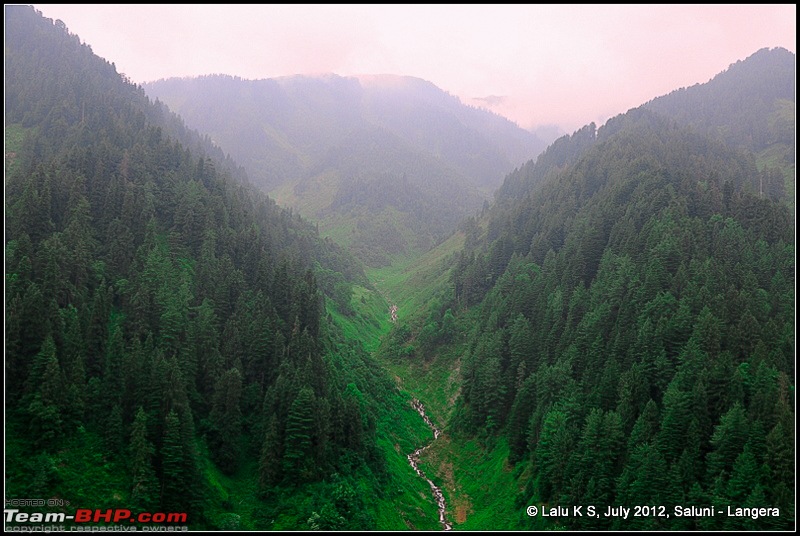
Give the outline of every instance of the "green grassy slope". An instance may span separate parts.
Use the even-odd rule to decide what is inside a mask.
[[[438,348],[442,353],[427,355],[423,348],[417,347],[415,353],[398,355],[396,338],[385,333],[383,343],[377,353],[380,363],[394,378],[401,390],[409,393],[420,400],[434,423],[446,432],[422,454],[421,468],[443,490],[447,503],[447,517],[456,530],[498,530],[519,528],[525,505],[520,506],[519,497],[523,495],[530,476],[507,465],[508,446],[504,439],[492,445],[452,434],[447,428],[455,410],[461,382],[461,357],[466,350],[465,345],[458,342]],[[394,331],[408,330],[410,337],[404,344],[408,349],[418,343],[416,338],[432,304],[447,293],[450,284],[448,266],[452,264],[452,255],[464,246],[464,233],[457,233],[420,257],[408,256],[396,258],[391,266],[368,270],[368,276],[389,301],[398,306],[398,323]],[[471,322],[467,319],[458,323],[465,326]]]

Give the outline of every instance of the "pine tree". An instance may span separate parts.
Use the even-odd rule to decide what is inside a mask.
[[[670,478],[669,467],[658,450],[650,444],[645,443],[635,447],[631,453],[624,469],[617,482],[616,503],[623,505],[672,505],[676,494],[675,485]],[[626,520],[624,525],[622,520],[615,519],[613,525],[615,529],[623,526],[637,530],[654,528],[659,525],[654,518],[647,518],[642,517]]]
[[[185,494],[188,484],[185,472],[185,460],[181,436],[180,421],[177,413],[173,410],[168,413],[164,422],[164,433],[160,455],[162,467],[160,505],[163,511],[181,511],[186,507]]]
[[[292,475],[300,481],[304,481],[310,479],[314,472],[314,460],[312,456],[312,450],[314,439],[314,403],[315,399],[313,391],[308,387],[304,387],[299,392],[290,408],[286,423],[285,436],[285,448],[283,458],[284,469],[288,475]]]
[[[282,475],[282,454],[279,434],[275,418],[272,415],[268,420],[265,427],[266,431],[260,454],[259,467],[259,483],[262,490],[277,483]]]
[[[535,408],[536,393],[535,388],[535,378],[532,374],[523,383],[519,389],[513,406],[511,410],[507,428],[510,448],[509,461],[514,464],[522,459],[527,449],[527,443],[528,425],[531,415]]]
[[[44,362],[44,368],[41,372],[41,383],[36,390],[28,407],[31,432],[38,446],[52,449],[63,428],[62,412],[64,379],[55,351],[55,346],[49,337],[37,358],[38,363]]]
[[[744,409],[741,404],[737,403],[727,412],[721,418],[720,422],[715,428],[711,441],[712,450],[707,457],[708,478],[711,482],[724,471],[729,474],[737,458],[748,439],[749,427]]]
[[[130,497],[133,505],[145,511],[157,508],[158,482],[152,464],[152,458],[155,450],[152,444],[147,438],[147,416],[142,407],[139,407],[133,423],[129,447],[132,479],[131,493]]]
[[[568,476],[566,469],[574,443],[574,438],[566,415],[563,411],[551,410],[545,417],[542,425],[542,429],[535,452],[536,465],[541,476],[541,496],[545,497],[558,496]]]
[[[732,504],[743,504],[759,483],[760,479],[759,469],[754,455],[746,448],[736,459],[732,469],[731,476],[727,485],[727,496]]]
[[[242,429],[240,403],[242,387],[242,379],[238,368],[232,368],[223,375],[217,383],[214,399],[210,415],[210,419],[215,431],[215,438],[212,444],[215,460],[226,473],[231,474],[236,470],[239,452],[238,446]]]

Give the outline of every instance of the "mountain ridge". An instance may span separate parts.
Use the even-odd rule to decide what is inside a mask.
[[[467,106],[429,82],[417,78],[385,75],[360,79],[329,74],[319,77],[300,75],[272,79],[248,80],[216,75],[189,79],[169,79],[146,85],[147,92],[170,105],[196,127],[201,127],[248,169],[255,182],[281,202],[320,222],[321,231],[336,237],[370,265],[388,264],[393,254],[424,250],[453,230],[460,219],[477,211],[504,174],[541,149],[534,136],[494,113]],[[335,203],[340,189],[350,190],[353,181],[381,181],[385,175],[407,179],[421,188],[415,202],[423,207],[430,199],[437,208],[435,213],[393,206],[393,212],[380,209],[389,199],[374,203],[374,210],[355,212]],[[408,248],[381,250],[379,237],[369,230],[378,222],[402,236]],[[378,246],[371,254],[364,254],[363,242]],[[415,221],[430,221],[425,230],[410,224]]]

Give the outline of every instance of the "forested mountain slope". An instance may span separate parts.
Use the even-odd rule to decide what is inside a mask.
[[[346,340],[325,314],[326,293],[349,303],[351,283],[367,284],[350,257],[330,242],[321,240],[312,226],[228,173],[241,173],[214,148],[120,75],[64,27],[26,6],[5,6],[6,133],[6,497],[66,498],[70,508],[125,508],[141,512],[186,512],[190,528],[309,528],[308,518],[319,528],[373,528],[384,489],[399,490],[375,441],[377,419],[402,403],[394,387],[355,341]]]
[[[162,80],[144,85],[150,95],[168,104],[194,127],[206,132],[247,169],[256,184],[305,215],[319,221],[323,233],[332,235],[370,265],[386,264],[392,255],[424,250],[454,228],[460,219],[476,211],[509,170],[541,152],[543,145],[533,134],[494,114],[467,106],[428,82],[416,78],[385,75],[353,78],[328,75],[318,77],[300,76],[254,81],[222,76]]]
[[[771,197],[782,196],[783,189],[793,198],[795,161],[795,55],[784,49],[761,49],[745,60],[738,61],[706,83],[680,89],[652,100],[642,106],[706,136],[737,149],[751,152],[756,156],[757,166],[762,173],[758,187],[761,192]],[[549,146],[540,158],[529,161],[520,172],[510,174],[499,189],[496,198],[500,202],[526,193],[549,172],[574,162],[594,140],[595,124],[590,124],[569,136],[564,136]]]
[[[477,437],[491,453],[493,445],[506,445],[521,487],[516,504],[581,505],[665,505],[671,517],[530,519],[520,511],[515,527],[549,527],[640,529],[787,529],[794,526],[794,220],[782,182],[758,167],[756,154],[732,140],[660,115],[645,106],[614,118],[597,130],[593,124],[557,141],[536,160],[510,175],[485,217],[465,223],[466,245],[457,257],[450,288],[411,343],[429,357],[448,353],[450,346],[465,348],[458,363],[463,383],[450,430],[464,441]],[[673,506],[779,507],[780,517],[675,517]],[[763,75],[758,80],[767,89],[777,82]]]
[[[722,140],[734,147],[748,149],[756,154],[759,169],[765,173],[771,183],[781,182],[791,198],[790,203],[794,204],[796,145],[796,82],[795,71],[796,55],[782,48],[769,49],[765,47],[748,58],[737,62],[708,82],[681,89],[648,102],[644,106],[699,131]]]
[[[769,49],[765,47],[744,60],[738,61],[706,83],[679,89],[649,102],[643,106],[662,115],[670,117],[703,133],[715,135],[735,146],[757,151],[764,149],[775,143],[794,145],[794,106],[796,89],[795,66],[796,58],[794,54],[782,48]]]

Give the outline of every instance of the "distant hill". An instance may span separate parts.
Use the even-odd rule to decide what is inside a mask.
[[[246,169],[254,183],[283,203],[320,222],[321,231],[348,246],[370,265],[387,264],[391,255],[425,249],[454,228],[460,219],[475,212],[499,184],[503,176],[524,161],[536,156],[545,146],[535,135],[492,113],[465,105],[429,82],[416,78],[386,75],[347,78],[334,75],[314,77],[300,76],[254,81],[217,75],[188,79],[168,79],[144,85],[147,92],[183,116],[189,125],[206,133]]]

